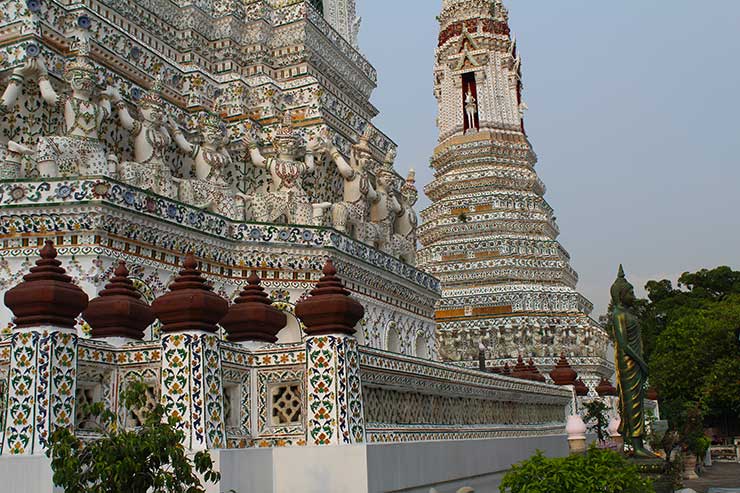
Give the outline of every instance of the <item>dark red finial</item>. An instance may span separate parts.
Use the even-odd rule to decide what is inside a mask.
[[[575,385],[577,377],[577,373],[573,370],[565,356],[565,354],[561,354],[561,357],[553,369],[550,373],[550,376],[554,384],[559,386],[568,385]]]
[[[354,326],[364,317],[364,307],[351,296],[349,291],[345,289],[340,279],[336,275],[337,271],[331,260],[327,260],[322,270],[324,274],[310,294],[310,296],[296,305],[295,313],[303,322],[305,326],[305,331],[308,335],[345,334],[351,335],[355,333]]]
[[[121,260],[120,260],[118,264],[118,265],[114,271],[114,275],[117,277],[123,278],[127,278],[129,274],[125,261]]]
[[[29,274],[25,275],[22,282],[5,293],[5,303],[15,315],[14,322],[17,327],[28,327],[48,325],[66,328],[74,328],[77,316],[87,307],[88,297],[79,287],[72,283],[72,279],[61,266],[61,262],[56,259],[57,255],[53,242],[47,240],[39,252],[41,258],[36,261]]]
[[[545,377],[541,374],[534,363],[533,359],[531,357],[529,360],[528,369],[530,376],[529,378],[534,381],[542,382],[546,381]]]
[[[575,383],[574,388],[577,396],[587,396],[589,392],[589,388],[586,385],[581,378],[578,378]]]
[[[602,377],[600,382],[595,389],[598,395],[603,397],[604,396],[617,396],[617,390],[606,378]]]
[[[198,263],[193,253],[188,253],[185,258],[183,265],[184,269],[187,270],[192,271],[197,270],[198,266]]]
[[[54,259],[57,257],[58,253],[54,246],[54,242],[50,240],[46,240],[44,245],[39,252],[42,259]]]
[[[516,378],[525,379],[529,379],[529,371],[527,365],[524,363],[522,355],[520,354],[517,359],[517,363],[512,370],[511,376]]]
[[[198,268],[198,264],[193,254],[187,254],[183,264],[183,268],[169,288],[169,292],[155,300],[152,305],[152,309],[155,315],[162,323],[162,333],[197,330],[214,333],[217,331],[217,324],[228,311],[228,302],[213,292],[211,287]]]
[[[272,343],[278,341],[277,334],[287,325],[287,317],[284,313],[272,306],[268,296],[263,289],[259,278],[253,271],[247,279],[247,284],[228,311],[220,323],[225,329],[228,335],[228,340],[234,342],[257,341]]]
[[[337,272],[335,268],[331,259],[327,259],[322,270],[323,274],[328,277],[335,276]]]
[[[93,338],[114,337],[123,337],[140,340],[144,338],[144,330],[154,322],[155,318],[151,308],[141,300],[141,296],[134,286],[133,281],[128,278],[129,272],[124,261],[120,260],[110,281],[100,293],[98,297],[92,300],[82,315],[91,327]]]

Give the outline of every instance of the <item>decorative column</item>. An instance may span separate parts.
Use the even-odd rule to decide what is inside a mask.
[[[307,359],[307,442],[314,445],[337,445],[365,442],[364,414],[359,369],[359,356],[354,326],[364,317],[364,307],[352,298],[337,276],[332,261],[328,260],[323,269],[323,276],[307,298],[296,305],[295,313],[305,325]]]
[[[91,337],[96,338],[104,338],[113,345],[121,346],[126,343],[143,339],[145,329],[156,320],[150,306],[141,300],[141,296],[128,277],[129,273],[124,261],[120,261],[110,281],[100,293],[98,297],[90,301],[88,307],[83,313],[83,317],[91,327]]]
[[[624,442],[622,437],[619,432],[619,426],[621,422],[618,407],[618,390],[612,385],[610,381],[602,377],[602,378],[599,384],[595,389],[598,395],[603,399],[610,409],[610,421],[607,428],[607,431],[611,440],[618,446],[619,450],[622,450]]]
[[[169,292],[154,301],[151,307],[155,315],[162,322],[161,400],[170,415],[178,419],[180,428],[185,434],[184,445],[192,450],[222,448],[226,446],[223,405],[223,393],[221,359],[217,326],[219,320],[228,312],[228,302],[214,293],[198,268],[198,263],[193,255],[187,255],[183,269],[169,288]]]
[[[267,343],[275,343],[278,339],[277,334],[287,325],[287,317],[283,312],[272,306],[271,301],[260,285],[260,279],[256,274],[252,273],[247,280],[248,284],[236,299],[226,315],[220,322],[222,327],[226,330],[229,341],[246,345],[263,345]]]
[[[75,328],[76,318],[88,305],[88,297],[72,280],[56,258],[57,253],[52,242],[48,240],[40,252],[41,257],[20,284],[5,293],[5,303],[15,316],[11,345],[8,397],[2,444],[2,455],[28,455],[44,453],[51,433],[58,427],[74,427],[78,337]]]
[[[576,397],[578,390],[578,381],[584,387],[583,382],[577,379],[577,372],[571,367],[564,354],[562,354],[556,365],[550,373],[550,377],[555,385],[563,386],[568,388],[572,391],[571,407],[571,411],[567,417],[566,428],[568,439],[569,450],[571,454],[582,453],[586,452],[586,434],[587,428],[581,417],[577,411],[577,402]]]

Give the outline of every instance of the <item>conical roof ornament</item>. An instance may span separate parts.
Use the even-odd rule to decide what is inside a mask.
[[[192,254],[187,254],[183,266],[184,267],[169,288],[169,292],[155,300],[151,307],[155,315],[162,323],[162,332],[166,333],[186,331],[203,331],[213,333],[217,332],[217,324],[228,311],[228,302],[213,292],[211,287],[198,268],[198,263]]]
[[[524,379],[528,379],[529,373],[527,365],[524,362],[521,353],[518,357],[517,362],[512,371],[511,376],[517,378]]]
[[[228,340],[232,342],[242,342],[253,341],[275,343],[278,339],[277,334],[287,325],[287,316],[283,312],[272,306],[270,299],[260,284],[260,278],[254,272],[247,278],[247,284],[236,299],[226,315],[220,323],[226,331]]]
[[[574,388],[575,391],[577,396],[587,396],[589,392],[588,388],[581,378],[578,378],[575,383]]]
[[[311,292],[309,297],[296,304],[295,313],[305,325],[305,332],[310,336],[330,334],[342,334],[353,335],[356,331],[354,327],[364,317],[364,306],[350,296],[350,292],[346,290],[341,281],[336,275],[336,270],[330,258],[325,264],[323,270],[324,275]]]
[[[602,377],[600,382],[595,389],[598,395],[603,397],[604,396],[617,396],[617,390],[606,378]]]
[[[124,261],[120,260],[110,281],[100,293],[98,297],[91,300],[87,308],[82,315],[92,329],[91,336],[95,338],[112,337],[123,337],[139,340],[143,339],[145,329],[155,321],[155,317],[149,305],[141,300],[141,296],[134,286],[133,282],[128,278],[129,272]]]
[[[577,374],[570,365],[566,358],[564,353],[561,355],[559,360],[553,369],[549,374],[555,385],[575,385]]]
[[[61,266],[61,262],[56,259],[57,252],[52,241],[47,240],[39,252],[41,258],[36,261],[35,266],[30,269],[30,273],[25,275],[22,282],[6,292],[4,298],[5,304],[13,313],[15,317],[13,321],[17,327],[53,326],[71,329],[75,327],[76,317],[88,306],[88,297],[81,288],[72,283],[72,279]]]
[[[546,381],[545,377],[541,374],[534,363],[533,359],[531,357],[529,361],[529,366],[530,378],[531,380],[540,382],[544,382]]]

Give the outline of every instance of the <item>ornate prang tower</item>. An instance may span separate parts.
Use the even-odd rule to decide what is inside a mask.
[[[590,386],[596,386],[601,375],[611,376],[613,366],[606,359],[608,334],[589,317],[593,305],[576,291],[577,275],[569,264],[569,255],[557,240],[559,232],[552,209],[544,198],[545,187],[534,169],[537,159],[525,133],[522,116],[526,106],[522,100],[521,61],[508,27],[508,13],[501,0],[443,0],[434,74],[435,95],[438,101],[439,144],[431,160],[435,178],[425,189],[433,204],[422,213],[420,265],[441,280],[444,293],[436,314],[442,355],[447,358],[477,365],[479,342],[483,340],[489,365],[511,364],[519,354],[534,358],[541,371],[554,365],[559,354],[564,353]]]

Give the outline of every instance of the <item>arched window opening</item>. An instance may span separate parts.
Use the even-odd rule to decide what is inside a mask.
[[[475,131],[479,130],[480,126],[479,119],[477,86],[474,72],[469,72],[462,75],[462,98],[464,121],[464,131],[467,132],[468,130]]]
[[[391,352],[397,353],[401,353],[401,344],[400,335],[398,331],[395,327],[392,327],[387,330],[389,330],[387,340],[387,350]]]
[[[429,359],[429,355],[428,342],[424,335],[420,333],[417,336],[415,344],[415,355],[420,358]]]

